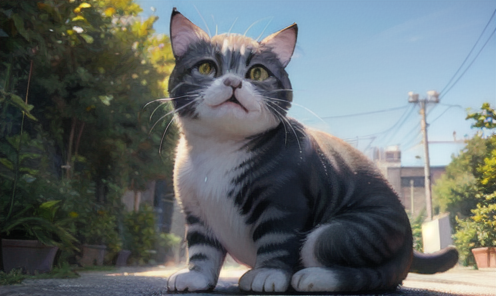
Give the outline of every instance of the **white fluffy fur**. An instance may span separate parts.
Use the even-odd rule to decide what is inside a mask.
[[[196,135],[201,138],[216,138],[220,140],[232,140],[241,141],[249,137],[260,133],[270,129],[276,127],[279,122],[267,108],[263,102],[263,98],[259,95],[250,81],[231,73],[228,73],[216,79],[207,89],[201,93],[196,110],[199,115],[200,119],[194,119],[178,117],[178,121],[186,137]],[[224,85],[225,79],[237,79],[242,82],[242,86],[234,90],[235,97],[243,106],[230,102],[226,102],[233,94],[233,87]]]
[[[207,290],[211,285],[215,284],[215,280],[210,274],[203,272],[192,271],[185,269],[174,274],[169,278],[167,286],[168,291],[186,291],[186,290],[190,292]]]
[[[279,269],[260,268],[249,271],[243,275],[239,282],[239,287],[241,290],[259,292],[284,292],[287,290],[291,276],[292,275]]]
[[[230,187],[230,181],[233,176],[232,168],[250,156],[245,152],[239,150],[239,144],[232,142],[221,142],[211,138],[199,138],[192,136],[188,142],[183,136],[179,142],[176,160],[175,186],[183,206],[206,223],[213,234],[232,256],[243,263],[253,267],[256,259],[256,249],[251,237],[251,231],[244,222],[233,202],[227,199],[227,193]]]
[[[314,267],[310,268],[306,268],[299,271],[293,275],[291,282],[292,287],[297,291],[302,292],[329,292],[336,291],[338,283],[334,272],[330,269],[318,267]]]
[[[304,267],[323,267],[323,265],[319,262],[315,256],[315,245],[318,239],[321,234],[329,225],[324,225],[315,229],[308,235],[300,253],[302,262]]]

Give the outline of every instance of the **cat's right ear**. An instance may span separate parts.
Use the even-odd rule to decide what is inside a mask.
[[[201,29],[184,16],[174,8],[171,16],[170,31],[170,37],[173,53],[175,58],[177,59],[183,56],[186,52],[191,44],[195,43],[201,40],[210,40],[209,36]]]
[[[272,52],[274,52],[284,68],[290,61],[293,54],[296,44],[298,28],[296,23],[292,25],[263,39],[260,43],[263,46],[270,48]]]

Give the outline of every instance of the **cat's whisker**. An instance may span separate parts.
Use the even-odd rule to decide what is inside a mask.
[[[258,23],[266,19],[267,19],[269,18],[264,18],[259,20],[258,20],[251,24],[246,30],[243,35],[243,36],[247,36],[246,35],[251,28]]]
[[[151,121],[155,113],[162,105],[175,100],[184,99],[190,98],[196,96],[193,94],[187,94],[182,96],[171,98],[172,97],[167,98],[157,99],[147,103],[142,109],[142,111],[148,106],[153,103],[160,103],[152,112],[149,117],[150,122]]]
[[[287,118],[286,116],[282,115],[282,113],[287,111],[282,107],[272,102],[274,108],[279,108],[280,110],[280,112],[278,112],[282,117],[288,124],[292,130],[299,144],[300,144],[298,135],[297,134],[295,128]],[[304,130],[300,129],[297,126],[296,128],[297,130],[303,133],[304,133]],[[299,145],[300,147],[300,152],[301,150],[301,146]]]
[[[215,27],[216,31],[215,29],[215,35],[218,35],[218,25],[215,20],[213,13],[211,16],[213,21],[215,23]]]
[[[198,100],[196,99],[195,99],[181,107],[173,110],[160,117],[151,128],[149,132],[149,134],[150,134],[158,123],[169,115],[174,114],[185,108],[194,103]]]
[[[173,121],[176,120],[176,116],[175,118],[174,115],[166,127],[162,135],[159,147],[159,153],[161,156],[162,152],[162,149],[164,140],[167,132]]]
[[[228,35],[231,34],[231,31],[236,23],[238,19],[237,17],[231,26],[228,32],[227,33]]]
[[[203,22],[208,32],[208,36],[211,37],[212,37],[210,30],[204,18],[196,6],[196,5],[193,4],[193,5]]]
[[[270,25],[274,18],[272,17],[268,23],[264,28],[261,33],[257,38],[256,41],[258,42],[259,40],[262,36],[269,25]]]
[[[164,103],[159,104],[153,111],[152,111],[150,116],[149,117],[149,121],[151,121],[153,117],[153,116],[158,109],[164,105],[162,104],[166,104]]]
[[[155,103],[159,103],[164,104],[164,103],[180,99],[185,98],[187,98],[193,96],[192,94],[189,95],[187,94],[182,96],[176,97],[171,97],[156,99],[149,102],[144,105],[142,109],[144,109],[150,105],[151,104]]]
[[[272,106],[274,111],[279,115],[281,119],[286,122],[291,129],[295,137],[298,144],[299,150],[301,153],[302,149],[298,134],[293,126],[289,120],[283,115],[276,109],[279,108],[285,112],[287,110],[285,110],[281,107],[275,104]]]
[[[274,113],[275,117],[283,124],[283,126],[285,133],[285,140],[284,142],[286,147],[287,143],[287,136],[288,132],[286,128],[286,122],[285,122],[283,117],[274,107],[269,104],[266,104],[267,107],[271,109]],[[269,111],[270,113],[270,110]]]
[[[281,92],[283,91],[288,92],[293,92],[293,89],[275,89],[277,90],[268,91],[268,93]]]
[[[318,115],[310,109],[300,104],[292,102],[290,102],[292,106],[293,105],[302,108],[314,116],[320,121],[326,125],[327,126],[329,126],[329,124],[323,119]],[[264,98],[266,99],[288,103],[288,101],[280,99],[269,97],[265,96]]]

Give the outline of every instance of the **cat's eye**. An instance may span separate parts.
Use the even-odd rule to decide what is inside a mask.
[[[255,66],[249,70],[247,77],[248,78],[255,81],[263,81],[269,78],[269,74],[267,70],[260,66]]]
[[[199,73],[203,75],[210,75],[214,73],[215,69],[211,62],[202,62],[197,68]]]

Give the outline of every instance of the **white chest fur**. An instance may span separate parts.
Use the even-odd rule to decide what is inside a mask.
[[[232,186],[230,183],[235,173],[233,169],[250,156],[247,152],[238,150],[242,144],[226,141],[220,141],[216,139],[191,137],[186,140],[183,136],[179,142],[177,152],[174,177],[177,197],[181,200],[183,207],[202,219],[216,237],[231,255],[241,262],[250,266],[254,266],[256,257],[256,249],[251,237],[251,229],[245,224],[232,199],[228,198],[228,193]]]

